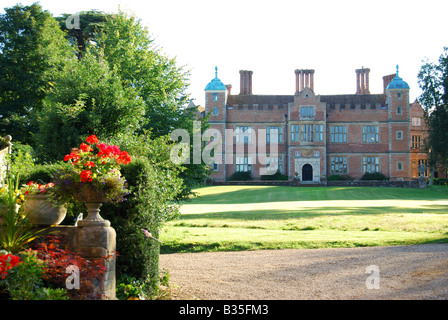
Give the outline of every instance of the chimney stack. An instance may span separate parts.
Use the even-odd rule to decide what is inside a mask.
[[[387,75],[383,77],[383,82],[384,92],[385,94],[386,90],[387,87],[394,78],[395,78],[396,74],[389,74],[391,75]]]
[[[252,95],[252,76],[253,72],[251,71],[244,70],[240,70],[240,95]]]
[[[225,85],[225,86],[227,90],[227,95],[231,95],[231,93],[232,85],[230,84],[229,84]]]
[[[315,70],[311,69],[297,69],[296,71],[295,69],[296,79],[296,93],[294,94],[299,94],[305,87],[309,87],[310,89],[314,91],[314,74]]]
[[[362,67],[361,69],[356,69],[357,85],[357,89],[356,94],[370,94],[369,87],[369,75],[370,69]]]

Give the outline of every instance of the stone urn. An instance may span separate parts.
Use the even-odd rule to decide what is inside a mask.
[[[87,209],[87,217],[83,218],[84,219],[78,221],[77,226],[82,227],[110,227],[110,221],[102,218],[100,214],[100,208],[105,200],[104,196],[93,187],[87,184],[80,184],[76,194],[74,196],[77,201],[84,203]]]
[[[66,207],[62,206],[56,206],[49,202],[46,194],[28,194],[23,205],[24,207],[24,212],[28,219],[31,223],[40,226],[55,226],[60,224],[64,219],[66,215],[67,211]]]

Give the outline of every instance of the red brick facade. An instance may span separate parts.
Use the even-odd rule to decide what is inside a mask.
[[[356,69],[356,93],[339,95],[318,95],[314,93],[314,70],[296,70],[296,90],[294,95],[253,95],[252,90],[252,71],[240,71],[240,94],[231,94],[231,86],[221,87],[217,90],[205,90],[206,98],[205,111],[208,115],[211,127],[219,130],[222,137],[222,161],[216,161],[211,177],[216,181],[222,181],[229,177],[236,171],[245,171],[250,170],[254,179],[260,178],[260,168],[266,168],[266,162],[260,164],[260,141],[270,140],[274,128],[279,131],[278,158],[269,158],[269,163],[277,162],[279,170],[291,179],[298,177],[302,183],[322,183],[333,174],[344,175],[359,178],[366,172],[380,172],[394,180],[409,180],[418,177],[417,165],[426,159],[426,154],[421,150],[425,130],[422,107],[417,103],[409,104],[409,86],[396,75],[384,76],[384,92],[380,94],[370,94],[369,83],[369,69]],[[226,137],[226,130],[240,136],[236,138]],[[240,140],[243,152],[235,147]],[[252,137],[246,137],[240,133],[244,131]],[[269,143],[267,143],[267,153],[269,153]],[[389,85],[393,80],[395,85]],[[218,81],[217,77],[212,81]]]

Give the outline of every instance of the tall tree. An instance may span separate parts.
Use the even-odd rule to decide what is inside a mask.
[[[81,12],[74,15],[64,14],[56,19],[59,23],[62,30],[66,32],[66,36],[72,46],[76,48],[77,56],[80,60],[87,49],[87,48],[90,43],[95,42],[98,34],[103,31],[104,23],[106,20],[106,16],[102,11],[95,10]]]
[[[123,86],[120,77],[110,70],[107,63],[99,56],[87,50],[81,60],[73,59],[60,72],[56,78],[53,90],[48,93],[44,101],[42,110],[37,117],[39,125],[37,153],[40,161],[56,161],[62,159],[64,155],[68,153],[72,147],[79,145],[86,136],[94,134],[102,139],[106,139],[115,135],[124,134],[133,135],[141,126],[144,113],[144,104],[134,88]]]
[[[186,129],[190,134],[191,139],[193,139],[193,121],[197,119],[197,110],[188,108],[189,96],[187,92],[189,84],[189,72],[183,67],[177,66],[176,59],[167,57],[155,44],[148,30],[135,15],[120,11],[115,14],[108,14],[101,33],[97,34],[96,41],[97,47],[104,50],[104,58],[109,64],[109,68],[119,74],[124,86],[131,86],[137,90],[145,105],[145,117],[146,121],[141,129],[150,131],[153,137],[159,137],[168,135],[175,129]],[[208,167],[204,164],[192,164],[186,164],[181,176],[186,185],[183,196],[189,194],[193,186],[204,181],[208,175]],[[206,122],[202,121],[201,127],[203,131],[207,128]]]
[[[425,146],[428,152],[429,158],[428,160],[431,172],[430,184],[432,184],[435,169],[437,165],[448,166],[448,72],[448,48],[444,47],[444,52],[440,55],[438,63],[431,62],[426,60],[422,66],[418,75],[418,79],[422,92],[418,100],[425,110],[425,121],[428,128],[428,135],[425,141]]]
[[[32,143],[32,136],[36,129],[30,116],[33,112],[41,110],[44,97],[54,84],[54,76],[73,55],[73,51],[67,42],[57,22],[48,11],[42,10],[41,6],[35,3],[29,6],[16,5],[10,8],[5,8],[5,14],[0,15],[0,135],[10,134],[16,140],[26,143]]]

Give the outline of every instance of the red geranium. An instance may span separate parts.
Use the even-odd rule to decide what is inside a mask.
[[[85,170],[81,172],[80,177],[82,182],[91,182],[93,181],[92,176],[92,172],[89,170]]]
[[[117,163],[120,164],[126,164],[126,165],[130,163],[131,162],[131,158],[127,152],[125,151],[120,152],[120,153],[116,159]]]
[[[89,161],[85,163],[84,166],[89,167],[95,167],[95,166],[94,162],[90,161]]]
[[[82,150],[84,152],[89,152],[94,150],[88,145],[89,144],[84,143],[83,142],[80,146],[80,150]]]
[[[20,259],[19,257],[12,254],[2,254],[4,255],[0,255],[0,275],[3,280],[5,278],[8,271],[9,270],[20,263]]]
[[[72,163],[75,164],[79,161],[81,157],[80,156],[77,152],[72,151],[72,152],[64,157],[64,161],[67,161],[72,160]]]
[[[90,144],[95,144],[99,142],[98,138],[94,135],[89,136],[86,140],[86,142],[88,142]]]

